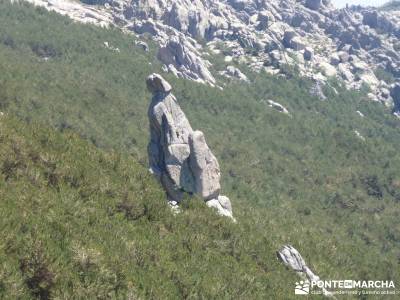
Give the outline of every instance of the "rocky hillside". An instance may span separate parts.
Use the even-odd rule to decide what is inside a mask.
[[[400,282],[398,267],[400,252],[400,192],[400,122],[386,106],[368,100],[367,90],[346,90],[339,81],[332,80],[316,89],[315,81],[299,76],[294,68],[283,68],[280,76],[254,71],[244,64],[229,62],[220,54],[206,56],[212,64],[209,68],[219,88],[163,73],[163,77],[171,84],[176,100],[193,128],[203,131],[208,145],[219,164],[221,195],[229,195],[237,224],[218,216],[197,198],[184,199],[181,206],[182,213],[174,216],[167,205],[164,192],[148,172],[149,119],[147,114],[151,97],[146,88],[146,78],[153,73],[162,73],[163,64],[157,58],[160,49],[151,36],[127,34],[112,26],[105,28],[74,22],[69,18],[23,2],[15,5],[0,0],[0,109],[5,115],[0,121],[0,226],[0,264],[0,298],[144,298],[169,299],[186,298],[291,299],[297,276],[276,259],[276,251],[280,249],[280,257],[287,266],[295,259],[300,266],[307,265],[314,274],[328,280],[337,278],[392,280]],[[72,17],[92,21],[101,18],[106,25],[112,19],[107,6],[88,6],[75,2],[52,1],[52,9],[59,11],[63,7],[74,7]],[[248,80],[239,80],[218,74],[228,66],[239,68]],[[328,101],[319,101],[309,90],[322,91]]]
[[[378,9],[353,6],[338,10],[327,0],[306,0],[302,1],[288,0],[279,1],[241,0],[172,1],[168,0],[143,0],[139,1],[123,0],[86,0],[81,2],[95,5],[89,6],[66,0],[29,0],[32,2],[71,16],[77,20],[106,26],[112,24],[139,35],[150,34],[159,44],[158,58],[164,65],[164,71],[173,73],[177,76],[213,85],[220,85],[216,78],[217,74],[247,80],[246,75],[239,69],[245,65],[259,72],[263,70],[272,74],[282,73],[288,65],[295,66],[300,74],[314,80],[315,86],[311,92],[325,99],[320,90],[321,85],[329,84],[331,78],[340,79],[349,89],[359,89],[364,85],[370,89],[369,97],[375,101],[381,101],[389,106],[400,96],[391,91],[393,82],[400,78],[400,12],[394,4],[392,9]],[[212,67],[211,58],[216,55],[222,55],[228,65],[226,69],[217,70]],[[396,100],[395,112],[399,111]]]

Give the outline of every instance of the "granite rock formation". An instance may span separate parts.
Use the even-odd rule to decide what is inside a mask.
[[[150,170],[157,178],[164,188],[171,203],[178,204],[182,200],[184,193],[195,194],[204,199],[208,206],[216,208],[221,215],[233,218],[230,200],[225,196],[220,195],[220,168],[217,160],[207,145],[204,135],[201,131],[194,131],[173,94],[171,85],[158,74],[151,74],[146,81],[147,87],[153,96],[148,112],[150,127],[150,141],[148,147],[148,151]]]
[[[214,72],[245,80],[241,70],[213,70],[208,59],[211,55],[223,55],[230,64],[245,64],[251,69],[258,72],[265,71],[271,74],[276,74],[284,70],[286,65],[297,65],[299,74],[325,85],[332,76],[339,79],[350,89],[360,89],[364,84],[371,88],[370,99],[392,105],[393,99],[387,91],[392,83],[377,75],[383,71],[400,80],[400,10],[393,9],[389,11],[371,7],[351,6],[338,10],[327,0],[193,0],[98,0],[93,0],[97,5],[87,5],[74,0],[26,0],[71,17],[78,21],[97,24],[101,26],[117,26],[126,32],[135,34],[139,37],[144,34],[150,35],[160,45],[158,58],[164,65],[163,70],[177,76],[214,86],[218,85]]]

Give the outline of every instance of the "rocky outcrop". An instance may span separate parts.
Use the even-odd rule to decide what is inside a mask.
[[[158,56],[159,60],[164,63],[168,70],[169,71],[179,77],[190,79],[204,83],[205,82],[214,85],[216,80],[208,69],[209,65],[207,61],[200,59],[200,55],[196,49],[185,39],[181,37],[171,37],[166,43],[166,44],[159,49]]]
[[[85,5],[75,1],[57,0],[27,0],[27,2],[30,2],[36,5],[41,6],[51,11],[53,11],[63,15],[68,15],[72,19],[79,22],[97,25],[103,27],[107,27],[114,23],[113,13],[111,10],[104,8]],[[99,3],[104,5],[106,3]]]
[[[234,78],[245,82],[249,82],[249,80],[246,75],[242,73],[239,69],[233,66],[227,66],[226,70],[225,70],[219,73],[222,75],[229,78]]]
[[[287,64],[297,64],[300,75],[313,79],[316,75],[321,85],[325,85],[331,76],[342,80],[348,89],[359,89],[364,85],[368,85],[375,99],[389,104],[393,99],[389,94],[386,98],[389,83],[377,79],[374,74],[375,69],[383,70],[400,79],[400,17],[400,10],[385,11],[357,6],[351,6],[344,9],[337,9],[326,0],[273,0],[269,1],[249,0],[144,0],[139,1],[125,0],[108,0],[102,5],[91,6],[80,3],[75,0],[26,0],[60,13],[68,15],[75,20],[106,26],[112,24],[120,27],[123,31],[150,35],[160,46],[158,57],[164,65],[163,70],[177,76],[214,86],[218,85],[206,56],[216,53],[225,55],[225,62],[246,64],[254,71],[265,71],[273,75],[285,70]]]
[[[308,267],[300,253],[291,245],[286,245],[277,252],[277,256],[280,261],[287,267],[291,269],[296,272],[300,278],[309,282],[309,283],[313,281],[315,282],[320,280],[320,277],[313,273],[311,269]],[[334,296],[324,288],[322,288],[323,294],[327,296]]]
[[[148,112],[150,127],[150,141],[148,147],[148,151],[150,170],[158,179],[166,191],[170,203],[174,206],[182,200],[184,193],[197,194],[205,200],[208,206],[216,208],[221,215],[233,218],[230,200],[225,196],[220,195],[220,168],[217,160],[207,145],[204,135],[201,131],[194,131],[173,94],[171,85],[158,74],[151,74],[146,81],[147,87],[153,96]]]

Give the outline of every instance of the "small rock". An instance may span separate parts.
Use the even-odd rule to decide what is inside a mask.
[[[364,141],[366,140],[360,133],[359,131],[355,130],[354,131],[354,132],[358,138]]]
[[[330,58],[330,63],[335,66],[337,66],[341,61],[341,60],[337,53],[333,53]]]
[[[304,54],[303,55],[305,60],[307,61],[311,61],[313,59],[314,55],[314,50],[312,48],[308,47],[307,46],[304,50]]]
[[[365,117],[363,113],[357,110],[356,112],[359,116],[364,117]]]
[[[276,109],[276,110],[285,114],[289,114],[289,112],[284,106],[279,103],[272,100],[267,100],[267,101],[269,105],[269,107]]]
[[[235,78],[246,82],[250,82],[249,81],[246,75],[242,73],[239,69],[233,66],[227,66],[226,70],[221,72],[220,73],[225,76],[231,78]]]
[[[225,56],[224,61],[227,62],[231,62],[233,60],[232,56]]]
[[[118,52],[119,54],[120,50],[119,48],[116,48],[112,46],[106,41],[102,44],[106,47],[104,48],[106,48],[112,51],[117,52]]]
[[[141,48],[146,52],[149,52],[149,48],[148,44],[142,41],[135,41],[135,45]]]
[[[320,82],[321,81],[316,81],[314,85],[311,87],[310,92],[311,95],[316,97],[320,99],[321,100],[326,100],[327,98],[323,92],[322,85]]]

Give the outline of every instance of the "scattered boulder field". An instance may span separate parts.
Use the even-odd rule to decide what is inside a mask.
[[[380,101],[390,106],[395,101],[392,83],[400,80],[400,11],[396,8],[389,10],[369,7],[351,6],[340,9],[335,8],[329,0],[281,1],[230,0],[226,1],[219,0],[193,1],[186,0],[134,1],[123,0],[83,1],[92,5],[70,0],[27,0],[35,4],[68,16],[77,21],[105,26],[117,26],[127,32],[135,34],[139,37],[144,34],[150,35],[159,45],[158,58],[164,66],[163,70],[179,77],[217,86],[216,71],[225,76],[248,82],[247,76],[237,67],[229,66],[224,70],[214,70],[209,58],[213,54],[223,55],[226,61],[245,65],[258,72],[263,70],[276,75],[285,65],[297,65],[300,75],[312,79],[320,85],[325,85],[330,78],[338,78],[348,89],[359,89],[366,85],[370,90],[369,96],[371,100]],[[389,76],[381,76],[382,72]],[[148,47],[142,46],[147,52]]]

